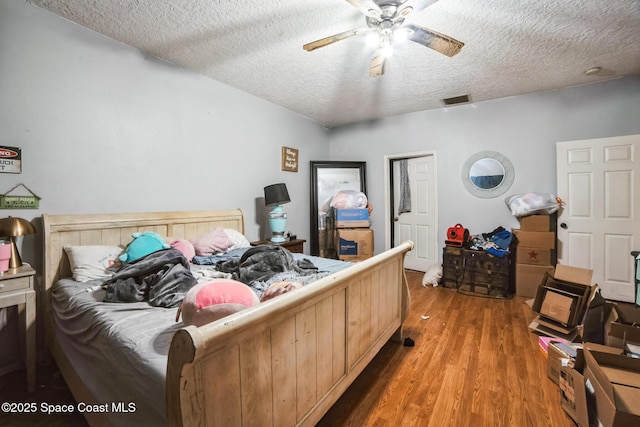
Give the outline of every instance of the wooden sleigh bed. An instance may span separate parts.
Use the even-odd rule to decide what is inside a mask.
[[[200,327],[190,326],[178,329],[171,340],[166,369],[166,415],[169,426],[278,426],[315,425],[345,391],[388,340],[402,341],[402,324],[408,313],[410,301],[403,265],[405,253],[413,248],[412,242],[405,242],[397,247],[323,278],[298,290]],[[218,226],[244,231],[244,217],[240,210],[91,215],[43,215],[45,300],[47,345],[77,402],[101,404],[91,393],[82,375],[78,374],[57,340],[50,298],[53,286],[59,279],[72,276],[64,245],[127,245],[133,232],[152,231],[175,238],[192,239]],[[92,426],[112,424],[104,414],[92,412],[84,415]]]

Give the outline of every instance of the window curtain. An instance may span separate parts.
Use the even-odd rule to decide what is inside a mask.
[[[399,161],[400,183],[399,182],[400,193],[400,197],[398,210],[398,214],[406,213],[411,212],[411,196],[409,178],[408,163],[408,159],[403,159]]]

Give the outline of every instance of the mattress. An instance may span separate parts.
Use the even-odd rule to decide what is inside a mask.
[[[132,426],[166,425],[165,392],[165,381],[167,358],[171,340],[175,332],[184,326],[182,322],[176,322],[177,308],[152,307],[147,302],[129,303],[102,303],[106,292],[98,287],[103,281],[77,282],[72,279],[64,279],[57,282],[52,289],[52,305],[56,327],[56,339],[66,356],[97,402],[83,402],[101,405],[112,424]],[[293,253],[294,259],[308,258],[321,272],[318,277],[348,267],[351,263]],[[197,277],[207,277],[206,272],[214,269],[213,265],[193,265],[192,269]],[[235,256],[241,255],[242,251],[238,251]]]

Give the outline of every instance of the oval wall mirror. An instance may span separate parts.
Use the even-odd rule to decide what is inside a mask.
[[[513,182],[515,176],[515,172],[512,163],[503,154],[493,151],[482,151],[471,156],[465,163],[462,170],[462,179],[466,189],[472,194],[478,197],[485,198],[493,198],[505,193],[510,187]]]

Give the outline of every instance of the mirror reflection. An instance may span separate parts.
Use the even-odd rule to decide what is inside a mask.
[[[480,189],[487,190],[493,189],[499,186],[503,182],[505,175],[505,171],[503,165],[495,159],[491,158],[483,158],[472,164],[469,173],[469,177],[474,186]]]

